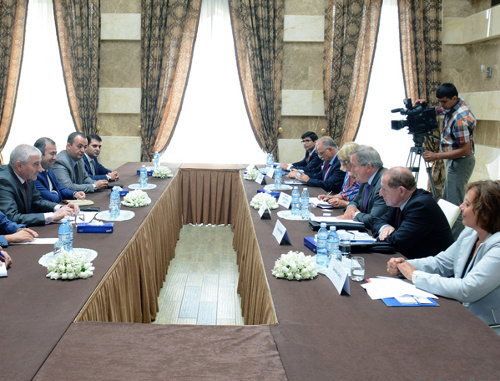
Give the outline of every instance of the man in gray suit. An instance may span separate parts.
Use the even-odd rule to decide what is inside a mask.
[[[352,219],[356,221],[363,222],[366,228],[371,229],[377,217],[384,215],[389,209],[380,193],[382,176],[385,170],[379,153],[372,147],[360,145],[350,153],[351,159],[352,167],[357,179],[360,183],[359,191],[356,197],[349,203],[343,216],[340,216],[341,219]]]
[[[78,132],[73,132],[68,137],[66,150],[59,153],[53,167],[54,172],[58,180],[65,188],[76,191],[82,191],[86,193],[92,193],[99,189],[104,189],[108,188],[108,180],[94,180],[89,177],[86,171],[82,158],[88,143],[86,136]]]
[[[77,205],[71,203],[65,206],[52,202],[43,199],[34,184],[38,174],[42,170],[41,165],[41,152],[36,148],[29,145],[23,144],[16,147],[11,153],[9,164],[0,166],[0,209],[11,221],[29,226],[47,224],[54,221],[58,221],[67,216],[78,213],[79,209]]]

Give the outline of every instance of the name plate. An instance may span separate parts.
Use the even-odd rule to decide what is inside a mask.
[[[274,167],[271,167],[267,172],[267,176],[271,178],[271,180],[274,176],[275,171]]]
[[[350,295],[350,288],[349,277],[348,273],[344,267],[343,268],[342,262],[336,260],[336,259],[332,258],[329,265],[329,266],[326,270],[324,267],[322,273],[328,277],[335,287],[339,293],[339,295],[342,294],[342,291]]]
[[[271,212],[267,204],[265,203],[263,203],[258,212],[261,219],[271,219]]]
[[[262,185],[266,185],[266,182],[263,174],[261,173],[259,173],[259,174],[255,180],[256,183],[257,181],[257,183]]]
[[[286,228],[281,222],[278,218],[272,234],[276,239],[280,245],[284,243],[287,243],[291,245],[292,243]]]
[[[252,163],[250,164],[246,167],[246,171],[248,172],[253,169],[256,168],[258,169],[255,164]]]
[[[278,201],[278,205],[280,205],[286,208],[287,209],[289,209],[291,204],[292,199],[291,195],[286,194],[288,193],[281,192]]]

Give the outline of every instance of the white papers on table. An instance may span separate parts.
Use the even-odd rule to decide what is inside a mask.
[[[8,275],[7,271],[7,267],[5,263],[3,261],[2,264],[0,266],[0,277],[7,277]]]
[[[317,197],[310,197],[310,202],[313,206],[324,209],[333,209],[333,207],[326,201],[319,200]]]
[[[348,223],[359,224],[359,222],[357,221],[346,219],[340,219],[336,217],[326,216],[311,216],[311,220],[314,221],[316,221],[320,223],[323,222],[331,222]]]
[[[352,234],[352,238],[351,241],[360,242],[365,242],[372,243],[376,241],[377,240],[368,234],[368,233],[355,230],[347,230],[349,231],[343,230],[337,230],[337,232],[340,236],[343,233],[347,232]]]
[[[368,294],[373,300],[385,298],[395,298],[410,295],[419,298],[432,298],[437,299],[437,296],[417,288],[412,284],[405,280],[395,278],[383,277],[377,277],[375,278],[370,278],[367,283],[360,285],[366,290]]]
[[[9,245],[22,244],[31,244],[54,245],[58,240],[58,238],[34,238],[34,241],[30,242],[16,243],[12,243]]]
[[[300,181],[296,180],[284,180],[283,183],[289,185],[302,185],[304,184]]]

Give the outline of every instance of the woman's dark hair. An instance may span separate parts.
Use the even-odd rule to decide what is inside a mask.
[[[477,224],[483,229],[492,234],[500,231],[500,180],[485,180],[467,184],[467,191],[472,190],[476,193],[475,199],[471,202],[474,210],[477,216]]]

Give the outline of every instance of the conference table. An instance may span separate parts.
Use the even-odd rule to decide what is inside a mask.
[[[371,300],[359,283],[351,282],[351,295],[340,295],[324,275],[305,281],[290,281],[273,277],[271,271],[280,255],[291,250],[312,254],[303,244],[303,237],[314,235],[306,221],[282,220],[292,240],[292,245],[279,245],[272,233],[277,220],[276,210],[266,221],[248,203],[262,185],[243,179],[243,166],[168,164],[175,176],[169,179],[148,178],[157,187],[147,192],[153,203],[141,208],[121,208],[134,211],[134,219],[115,222],[113,234],[75,233],[74,246],[92,249],[98,252],[93,277],[69,281],[51,280],[45,277],[46,269],[38,264],[39,257],[53,249],[46,245],[13,245],[7,249],[15,261],[6,278],[1,278],[0,309],[0,380],[90,379],[131,380],[143,379],[164,380],[174,379],[331,380],[389,379],[402,380],[483,380],[500,379],[500,338],[489,327],[457,301],[438,298],[439,307],[388,307],[380,301]],[[240,273],[238,289],[246,326],[152,325],[158,310],[157,298],[172,258],[182,224],[230,224]],[[366,278],[384,274],[389,254],[361,253],[366,261]],[[121,184],[127,186],[138,181],[137,171],[143,163],[127,163],[118,169]],[[102,210],[107,209],[110,194],[108,190],[87,195]],[[34,228],[43,237],[57,237],[58,223]],[[318,189],[310,188],[311,197],[320,194]]]

